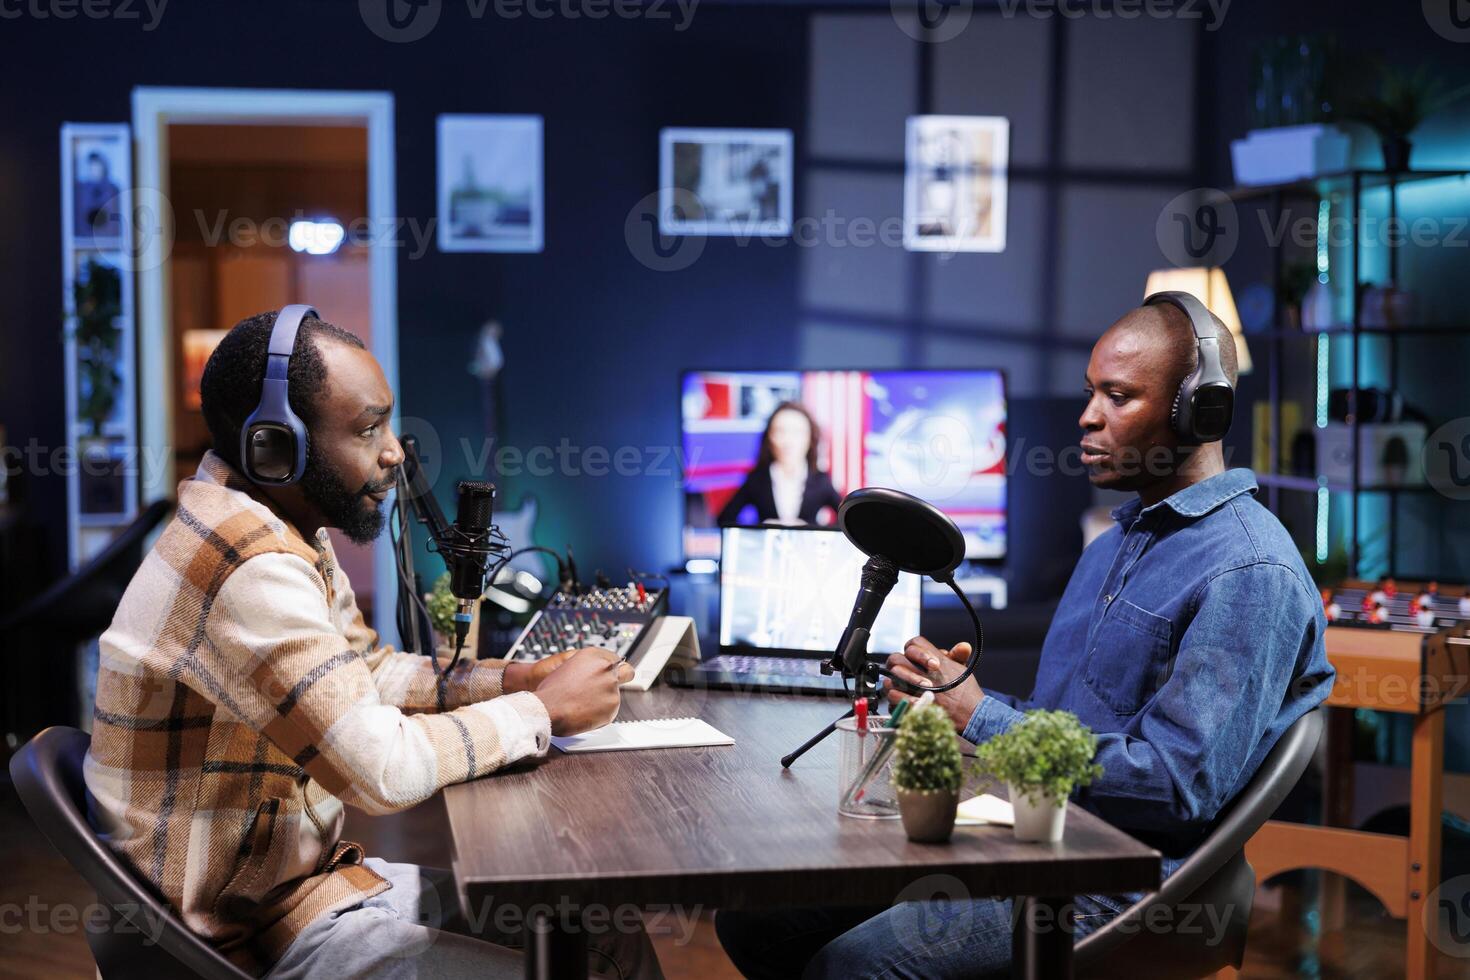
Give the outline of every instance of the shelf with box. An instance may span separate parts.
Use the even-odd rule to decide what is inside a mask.
[[[1470,326],[1434,323],[1418,306],[1423,297],[1404,285],[1405,252],[1426,246],[1412,235],[1394,233],[1413,223],[1402,220],[1400,195],[1404,186],[1443,187],[1451,198],[1470,186],[1470,170],[1381,171],[1353,169],[1275,184],[1237,188],[1224,195],[1233,203],[1264,204],[1263,226],[1283,227],[1292,204],[1317,202],[1321,216],[1338,209],[1348,238],[1338,242],[1346,270],[1328,277],[1321,262],[1297,308],[1289,299],[1286,236],[1270,241],[1272,309],[1269,325],[1249,335],[1267,364],[1267,393],[1256,419],[1266,438],[1258,436],[1254,463],[1269,507],[1280,514],[1286,493],[1345,494],[1348,498],[1345,543],[1347,576],[1359,574],[1364,540],[1360,500],[1382,494],[1388,501],[1385,525],[1388,576],[1399,574],[1399,498],[1448,503],[1456,499],[1425,465],[1436,463],[1435,448],[1425,443],[1439,427],[1417,413],[1400,391],[1402,363],[1407,345],[1470,340]],[[1309,340],[1316,358],[1316,418],[1307,419],[1285,393],[1287,380],[1300,377],[1286,362],[1303,354],[1298,340]],[[1345,387],[1333,388],[1324,374],[1327,357],[1344,346],[1349,368]],[[1365,358],[1371,352],[1387,386],[1377,389],[1366,384]],[[1372,255],[1387,279],[1375,286],[1365,266],[1369,248],[1382,247]],[[1365,225],[1388,229],[1388,237],[1368,240]],[[1371,193],[1379,215],[1364,201]],[[1458,218],[1447,212],[1446,227]]]

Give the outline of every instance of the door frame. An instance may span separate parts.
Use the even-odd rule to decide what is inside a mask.
[[[177,124],[362,125],[368,130],[368,219],[373,230],[391,228],[396,216],[394,97],[385,92],[161,87],[134,87],[132,105],[139,215],[151,200],[168,202],[168,125]],[[170,340],[172,215],[152,230],[137,229],[138,392],[148,393],[139,400],[141,499],[145,502],[171,497],[177,484],[172,450],[173,390],[173,352]],[[393,390],[398,391],[397,248],[389,235],[373,233],[369,245],[372,351]],[[384,642],[393,642],[396,632],[392,597],[397,594],[395,560],[386,534],[374,544],[375,627]]]

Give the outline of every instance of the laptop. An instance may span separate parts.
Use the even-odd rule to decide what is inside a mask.
[[[848,622],[867,559],[838,529],[766,525],[721,529],[719,654],[685,673],[677,682],[689,686],[836,695],[852,690],[853,681],[844,682],[840,674],[822,674],[820,665],[831,658]],[[902,649],[907,640],[920,632],[922,578],[902,572],[874,624],[868,652],[870,659],[881,661]]]

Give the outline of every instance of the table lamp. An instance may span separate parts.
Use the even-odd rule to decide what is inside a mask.
[[[1157,270],[1150,273],[1146,282],[1145,296],[1162,291],[1174,290],[1186,292],[1201,300],[1229,329],[1235,341],[1239,373],[1243,375],[1252,372],[1252,362],[1234,300],[1223,269],[1216,267],[1191,267]]]

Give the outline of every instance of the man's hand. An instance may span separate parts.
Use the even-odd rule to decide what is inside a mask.
[[[888,668],[901,679],[918,687],[935,686],[948,682],[960,675],[971,654],[971,644],[962,642],[947,650],[939,648],[921,635],[908,641],[902,654],[893,654],[887,661]],[[958,731],[962,731],[985,695],[974,675],[952,690],[933,695],[935,702],[946,711]],[[892,705],[905,700],[917,700],[915,696],[890,688],[888,698]]]
[[[600,648],[584,648],[563,655],[566,659],[555,667],[541,680],[535,693],[545,706],[551,722],[551,730],[553,735],[574,735],[606,725],[616,717],[620,704],[619,684],[633,678],[634,669],[611,652]]]
[[[511,662],[506,665],[503,682],[504,693],[513,693],[521,691],[536,691],[542,682],[548,675],[570,659],[576,651],[565,651],[534,662]]]

